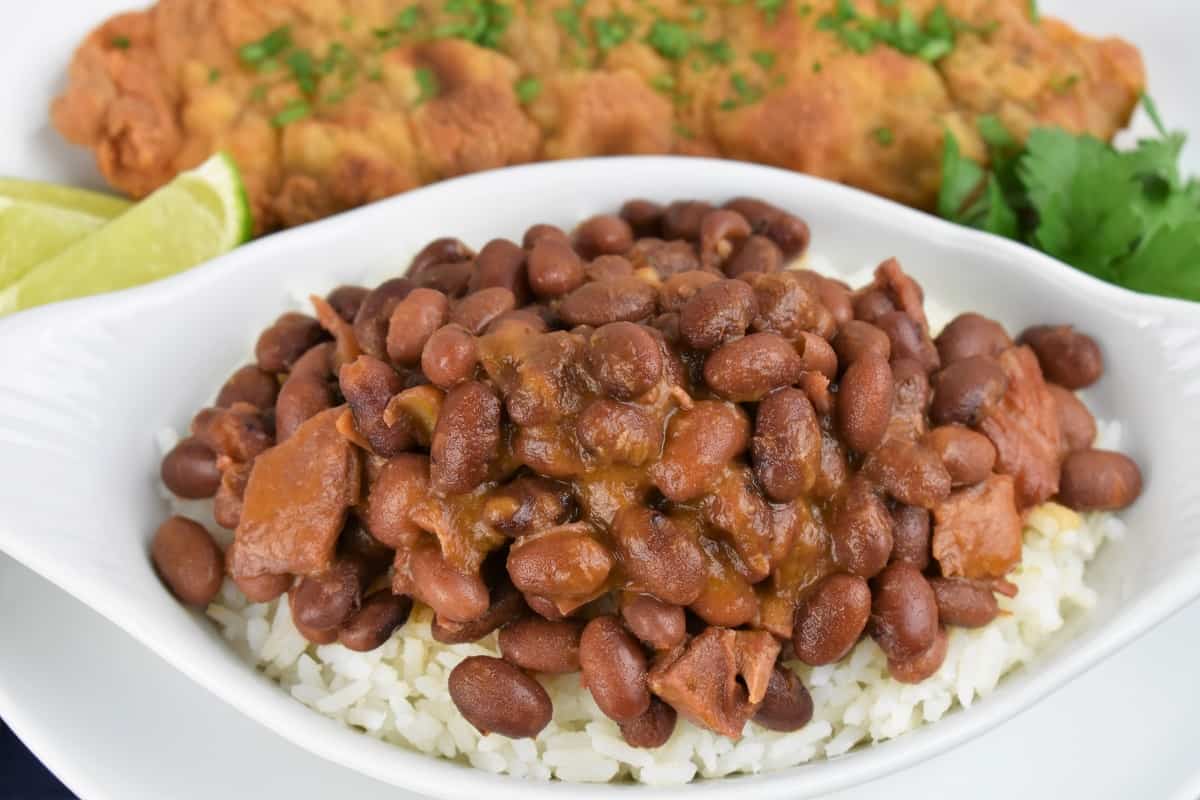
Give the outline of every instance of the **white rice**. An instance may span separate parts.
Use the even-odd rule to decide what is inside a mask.
[[[999,597],[1002,615],[982,629],[950,628],[947,657],[935,675],[915,686],[890,679],[882,651],[867,637],[840,663],[816,668],[790,662],[813,696],[814,719],[800,731],[779,734],[749,722],[737,743],[681,719],[668,743],[654,750],[634,749],[622,740],[618,727],[599,710],[577,676],[538,676],[553,700],[553,720],[535,739],[513,740],[497,735],[481,736],[457,711],[447,690],[447,676],[456,664],[470,655],[499,655],[495,634],[473,644],[444,645],[431,637],[432,611],[418,604],[408,622],[382,647],[370,653],[356,653],[336,644],[317,646],[308,643],[292,624],[286,596],[268,604],[250,604],[229,580],[207,612],[240,655],[308,707],[374,738],[428,754],[466,762],[482,770],[526,778],[580,782],[635,781],[651,785],[683,784],[695,779],[774,770],[845,754],[854,747],[894,738],[986,697],[1006,674],[1035,657],[1039,647],[1073,615],[1093,607],[1097,596],[1084,582],[1084,568],[1107,538],[1121,538],[1124,526],[1113,514],[1080,514],[1050,502],[1027,514],[1021,563],[1009,577],[1019,588],[1016,598]],[[204,523],[226,544],[230,534],[212,523],[210,502],[178,502],[163,490],[178,512]],[[1120,423],[1100,423],[1097,447],[1120,449]],[[926,303],[935,330],[950,317],[944,310]],[[169,430],[157,438],[164,453],[177,439]]]

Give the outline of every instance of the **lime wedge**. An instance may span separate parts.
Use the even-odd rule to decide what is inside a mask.
[[[77,212],[107,220],[114,218],[133,206],[130,201],[116,196],[73,187],[18,179],[0,177],[0,198],[27,202]]]
[[[0,315],[51,302],[130,287],[171,275],[227,252],[251,237],[252,222],[249,206],[239,172],[231,157],[219,153],[194,170],[185,172],[123,214],[46,261],[41,262],[13,284],[0,291]]]

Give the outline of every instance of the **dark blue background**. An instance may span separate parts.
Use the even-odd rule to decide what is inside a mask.
[[[0,796],[7,800],[74,800],[75,796],[62,785],[24,746],[5,724],[0,719]]]

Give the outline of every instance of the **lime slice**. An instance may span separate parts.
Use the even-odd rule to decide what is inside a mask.
[[[251,237],[252,222],[249,206],[239,172],[231,157],[218,153],[193,171],[185,172],[116,219],[35,267],[0,293],[0,315],[51,302],[130,287],[171,275],[227,252]]]
[[[114,218],[130,208],[133,203],[120,197],[73,187],[11,178],[0,178],[0,198],[27,202],[77,212],[107,220]]]

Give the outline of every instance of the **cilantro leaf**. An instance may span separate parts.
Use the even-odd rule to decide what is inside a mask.
[[[1119,278],[1122,284],[1134,290],[1200,301],[1200,216],[1194,215],[1191,220],[1177,225],[1161,227],[1143,241],[1136,251],[1120,265]]]
[[[977,196],[979,188],[984,180],[984,170],[976,163],[962,156],[957,140],[952,133],[946,130],[943,148],[942,171],[942,179],[937,206],[937,213],[944,218],[960,223],[965,221],[965,213],[971,200]]]

